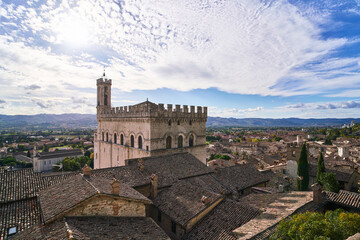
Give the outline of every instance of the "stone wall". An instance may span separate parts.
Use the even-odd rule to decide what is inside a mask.
[[[78,206],[72,210],[67,213],[66,212],[66,216],[92,216],[96,215],[103,216],[113,216],[134,217],[146,217],[146,207],[144,203],[136,201],[129,201],[118,197],[102,195],[98,195],[87,200],[83,202]]]

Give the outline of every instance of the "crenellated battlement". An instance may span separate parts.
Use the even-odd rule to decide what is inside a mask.
[[[193,119],[198,118],[205,119],[206,122],[207,114],[207,107],[195,106],[181,105],[175,105],[174,109],[172,104],[167,104],[165,109],[165,104],[158,104],[158,105],[148,102],[146,102],[141,104],[130,106],[114,107],[110,109],[104,109],[100,114],[100,118],[125,118],[142,117],[146,117],[177,118],[189,118]]]
[[[97,80],[97,84],[105,83],[110,84],[112,84],[112,80],[110,79],[104,78],[100,78],[98,79]]]

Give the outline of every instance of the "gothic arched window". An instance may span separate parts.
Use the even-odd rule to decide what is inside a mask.
[[[102,141],[106,140],[105,139],[104,136],[104,132],[102,132]]]
[[[130,140],[130,146],[133,147],[134,147],[134,137],[135,136],[131,135]]]
[[[122,133],[120,136],[120,144],[123,145],[124,145],[124,137]]]
[[[113,137],[114,139],[114,143],[117,144],[117,134],[115,132]]]
[[[110,141],[109,140],[109,135],[110,134],[106,133],[106,142]]]
[[[171,149],[172,141],[171,135],[170,137],[169,135],[166,139],[166,149]]]
[[[138,148],[141,149],[142,149],[142,138],[140,135],[138,138]]]
[[[189,138],[189,145],[190,147],[194,146],[194,136],[191,134]]]
[[[182,148],[183,146],[183,137],[180,135],[178,138],[178,148]]]
[[[104,105],[106,105],[107,107],[108,103],[108,99],[107,94],[104,94]]]

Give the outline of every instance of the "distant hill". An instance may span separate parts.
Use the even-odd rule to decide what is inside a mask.
[[[0,129],[13,128],[17,129],[28,128],[44,129],[45,128],[97,128],[96,114],[74,114],[61,114],[60,115],[52,114],[24,115],[0,115]],[[344,124],[348,124],[354,119],[356,123],[360,122],[360,118],[355,119],[351,118],[341,119],[330,118],[322,119],[311,119],[289,118],[278,119],[262,118],[245,118],[241,119],[235,118],[208,117],[207,126],[212,127],[234,126],[243,127],[295,127],[336,126],[340,126]]]
[[[278,119],[264,118],[242,118],[244,119],[232,118],[209,117],[207,122],[207,126],[210,127],[236,126],[241,127],[315,127],[336,126],[340,126],[344,124],[350,124],[353,119],[356,123],[360,122],[360,118],[352,118],[338,119],[334,118],[316,119],[311,119],[289,118]]]
[[[0,129],[11,128],[21,129],[22,128],[34,128],[38,129],[55,128],[96,128],[97,125],[96,116],[95,114],[72,114],[48,114],[26,115],[0,115]]]

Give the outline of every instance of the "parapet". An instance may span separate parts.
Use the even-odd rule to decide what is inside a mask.
[[[98,79],[97,80],[97,84],[105,83],[110,84],[112,84],[112,80],[110,79],[104,78],[100,78]]]
[[[101,118],[128,118],[143,117],[176,118],[186,118],[195,119],[199,118],[206,121],[207,117],[207,107],[195,106],[190,106],[190,111],[188,105],[175,105],[174,109],[172,104],[167,104],[165,109],[164,104],[158,104],[158,105],[148,102],[144,103],[130,106],[115,107],[107,109],[103,109],[101,113]]]

